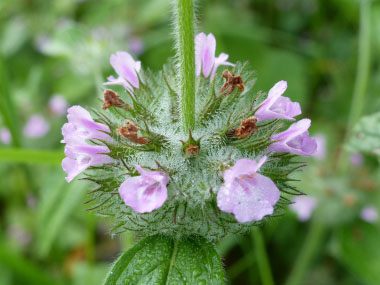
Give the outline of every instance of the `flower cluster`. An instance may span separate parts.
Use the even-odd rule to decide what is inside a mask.
[[[216,42],[214,35],[201,33],[195,38],[195,49],[197,84],[196,126],[189,133],[183,132],[179,116],[179,96],[175,71],[171,64],[164,66],[163,72],[156,75],[142,69],[141,64],[126,52],[118,52],[110,57],[110,62],[118,77],[110,76],[104,85],[121,85],[125,91],[119,94],[109,89],[104,90],[102,112],[94,111],[96,119],[80,106],[71,107],[68,111],[68,122],[63,127],[66,158],[62,162],[63,169],[67,172],[67,182],[85,170],[86,178],[98,184],[90,193],[96,197],[90,199],[96,203],[93,207],[103,214],[111,215],[118,221],[115,230],[133,230],[145,235],[158,233],[187,235],[199,234],[213,241],[229,233],[237,233],[248,229],[252,223],[261,221],[289,203],[284,193],[301,194],[290,182],[289,174],[303,166],[297,156],[311,156],[316,152],[317,144],[308,132],[311,122],[308,118],[293,123],[287,130],[279,132],[285,121],[295,121],[295,117],[301,114],[300,104],[282,96],[288,86],[284,80],[276,83],[264,100],[252,90],[254,79],[246,64],[227,62],[228,55],[223,53],[215,57]],[[221,65],[229,66],[230,70],[218,71]]]

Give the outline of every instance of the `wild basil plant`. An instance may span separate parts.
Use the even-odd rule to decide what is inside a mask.
[[[144,239],[118,259],[106,279],[106,284],[224,284],[223,268],[213,244],[227,235],[243,233],[281,211],[281,207],[290,203],[285,195],[302,193],[291,184],[291,173],[305,165],[298,157],[312,155],[317,149],[316,141],[307,134],[312,121],[305,119],[295,120],[301,113],[301,106],[284,95],[288,82],[282,81],[274,84],[267,94],[253,92],[255,80],[254,74],[247,63],[230,63],[226,53],[216,56],[216,41],[213,34],[200,33],[194,36],[194,8],[191,0],[174,1],[177,56],[156,74],[144,67],[127,52],[119,51],[109,57],[115,72],[105,81],[102,108],[88,110],[78,105],[68,109],[68,121],[62,129],[66,157],[62,163],[69,182],[79,175],[92,182],[95,188],[89,193],[94,208],[99,214],[112,217],[115,222],[114,234],[131,230]]]

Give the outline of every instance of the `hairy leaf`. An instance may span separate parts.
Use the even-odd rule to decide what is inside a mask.
[[[214,248],[211,244],[200,238],[196,238],[177,240],[168,237],[156,236],[146,237],[127,252],[120,256],[111,269],[105,281],[105,285],[118,284],[224,284],[224,278],[223,269],[219,257]]]

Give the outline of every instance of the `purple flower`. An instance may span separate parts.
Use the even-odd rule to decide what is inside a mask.
[[[110,62],[115,71],[119,75],[118,79],[113,76],[108,77],[108,82],[104,83],[104,85],[120,85],[124,86],[127,90],[131,92],[133,91],[133,87],[138,88],[139,86],[139,79],[137,74],[141,69],[141,61],[135,61],[129,53],[119,51],[115,54],[111,55]]]
[[[167,189],[168,177],[164,174],[160,172],[148,172],[143,170],[140,166],[136,165],[136,169],[142,175],[129,178],[123,182],[120,186],[119,191],[121,197],[124,201],[126,205],[131,207],[135,212],[143,213],[150,212],[161,207],[167,199]]]
[[[267,177],[257,173],[260,168],[265,162],[268,157],[264,156],[258,162],[248,159],[239,159],[232,168],[226,170],[223,175],[224,182],[217,195],[217,204],[220,209],[225,212],[234,214],[236,219],[241,223],[262,220],[264,216],[273,214],[274,206],[278,201],[280,197],[280,191],[272,180]]]
[[[68,109],[68,123],[63,124],[62,132],[64,139],[60,142],[73,145],[82,145],[87,144],[86,140],[94,139],[98,139],[106,141],[110,141],[111,139],[109,135],[104,132],[110,133],[110,130],[108,126],[100,123],[95,122],[92,118],[89,112],[80,106],[73,106]]]
[[[354,152],[356,153],[352,153],[350,159],[351,165],[355,166],[356,167],[361,166],[363,162],[363,156],[358,152]]]
[[[195,50],[196,70],[197,77],[201,75],[201,70],[206,79],[211,73],[210,81],[214,78],[217,68],[221,65],[225,65],[234,66],[234,64],[226,61],[229,57],[226,53],[222,53],[217,57],[215,57],[216,45],[216,41],[214,36],[211,32],[208,36],[204,33],[199,33],[195,38]]]
[[[310,217],[317,204],[317,199],[313,197],[307,196],[296,196],[293,200],[294,203],[289,206],[290,209],[297,214],[299,220],[305,222],[303,221],[307,221]]]
[[[144,51],[144,45],[140,37],[133,37],[129,42],[129,48],[132,53],[138,56],[139,55]]]
[[[8,144],[10,143],[12,138],[9,129],[5,128],[1,128],[0,131],[0,142],[5,143],[3,144]]]
[[[88,140],[97,139],[107,141],[112,141],[111,137],[106,133],[110,132],[109,127],[103,124],[95,122],[88,111],[79,106],[73,106],[68,109],[68,122],[62,128],[62,132],[64,139],[60,142],[66,143],[65,150],[66,157],[62,162],[62,166],[64,170],[68,175],[66,179],[68,183],[76,176],[89,167],[94,165],[112,162],[112,158],[106,155],[109,151],[108,146],[98,145],[90,145]]]
[[[79,174],[89,167],[100,164],[112,162],[112,158],[103,153],[109,152],[108,146],[88,145],[73,145],[67,144],[65,148],[65,152],[66,158],[64,158],[62,162],[62,166],[63,170],[67,173],[66,181],[69,182],[73,180]]]
[[[378,212],[376,208],[372,206],[366,206],[366,207],[362,209],[361,214],[360,214],[362,219],[367,222],[372,223],[378,220]]]
[[[50,124],[40,115],[36,114],[38,115],[32,115],[27,122],[23,130],[24,137],[25,136],[31,138],[38,138],[42,137],[46,135],[50,128]]]
[[[300,155],[307,156],[311,156],[316,152],[317,148],[317,143],[315,139],[309,136],[308,129],[311,124],[311,119],[303,119],[293,124],[286,131],[276,134],[271,137],[271,141],[276,141],[268,147],[270,151],[283,152],[288,152]]]
[[[51,112],[55,115],[64,115],[66,112],[68,107],[68,103],[66,102],[65,98],[60,95],[55,95],[51,97],[49,101],[49,108]]]
[[[280,81],[274,85],[270,90],[267,98],[262,104],[255,114],[256,117],[260,120],[274,119],[278,119],[295,120],[294,117],[300,115],[302,112],[299,103],[293,102],[287,97],[281,96],[287,88],[287,81]]]
[[[317,150],[314,154],[313,156],[318,160],[324,160],[326,156],[326,137],[322,134],[316,134],[314,137],[316,141],[317,145]]]

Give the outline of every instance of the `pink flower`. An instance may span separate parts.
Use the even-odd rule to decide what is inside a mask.
[[[267,177],[257,173],[260,168],[265,162],[268,157],[264,156],[258,162],[248,159],[239,159],[232,168],[226,170],[223,175],[224,182],[217,195],[217,204],[220,209],[225,212],[234,214],[236,219],[241,223],[262,220],[264,216],[273,214],[274,206],[278,201],[280,197],[280,191],[272,180]]]
[[[104,153],[110,152],[107,146],[97,145],[90,145],[88,140],[95,139],[106,141],[111,141],[112,139],[108,134],[110,131],[109,127],[103,124],[95,122],[88,111],[79,106],[73,106],[68,109],[68,123],[65,123],[61,130],[64,138],[61,142],[66,144],[65,151],[66,157],[62,162],[62,166],[64,170],[68,175],[66,179],[68,183],[76,176],[89,167],[94,165],[113,162],[111,158]]]
[[[65,157],[62,162],[62,166],[63,170],[67,173],[66,181],[68,182],[72,181],[75,177],[88,168],[88,167],[100,164],[112,162],[112,158],[103,153],[109,152],[108,146],[86,145],[71,145],[67,144],[65,148],[66,159]]]
[[[111,132],[108,126],[100,123],[95,122],[92,118],[89,112],[80,106],[73,106],[68,109],[68,123],[63,124],[62,132],[64,139],[60,142],[69,144],[74,145],[81,144],[79,145],[87,144],[86,140],[93,139],[98,139],[106,141],[112,140],[107,133]]]
[[[68,106],[67,102],[66,102],[65,98],[60,95],[55,95],[51,97],[49,101],[49,108],[51,112],[55,115],[63,115],[66,113]]]
[[[302,112],[299,103],[293,102],[287,97],[281,96],[287,88],[287,81],[280,81],[274,85],[270,90],[267,98],[262,104],[255,114],[256,117],[260,120],[274,119],[278,119],[295,120],[294,117],[300,115]]]
[[[311,119],[303,119],[293,124],[286,131],[276,134],[271,137],[271,141],[276,141],[268,147],[270,151],[281,152],[288,152],[293,153],[298,155],[309,156],[313,155],[317,149],[317,143],[315,139],[309,136],[308,129],[311,124]]]
[[[366,207],[362,209],[361,214],[360,214],[362,219],[367,222],[372,223],[378,220],[378,212],[376,208],[372,206],[366,206]]]
[[[143,213],[150,212],[161,207],[167,199],[167,191],[168,177],[164,174],[160,172],[148,172],[143,170],[140,166],[136,165],[136,169],[142,175],[129,178],[123,182],[120,186],[119,191],[121,197],[124,201],[126,205],[131,207],[135,212]]]
[[[354,152],[356,153],[352,153],[350,157],[350,161],[351,165],[355,166],[356,167],[361,166],[363,162],[363,156],[358,152]]]
[[[129,44],[129,48],[132,53],[138,56],[139,55],[144,51],[144,45],[140,37],[134,37],[130,39]]]
[[[211,73],[210,81],[214,78],[217,68],[221,65],[225,65],[234,66],[234,64],[226,61],[229,57],[226,53],[222,53],[217,57],[215,57],[216,45],[216,41],[214,36],[211,32],[208,36],[204,33],[199,33],[195,38],[195,50],[196,70],[197,77],[201,75],[201,70],[206,79]]]
[[[289,206],[290,209],[297,214],[299,220],[302,221],[307,221],[310,217],[317,204],[317,202],[316,198],[308,196],[296,196],[293,200],[294,203]]]
[[[104,83],[104,85],[120,85],[124,86],[127,90],[131,92],[133,91],[133,87],[138,88],[139,86],[139,79],[137,74],[141,69],[141,61],[135,61],[129,53],[119,51],[115,54],[111,55],[110,62],[115,71],[119,75],[118,79],[113,76],[108,77],[108,82]]]
[[[326,137],[322,134],[316,134],[314,137],[316,141],[317,145],[317,150],[314,154],[313,156],[318,160],[324,160],[326,156]]]
[[[2,142],[4,144],[9,144],[11,141],[12,137],[10,132],[9,129],[5,128],[1,128],[0,131],[0,142]]]
[[[31,138],[38,138],[42,137],[46,135],[50,128],[50,125],[42,116],[37,114],[38,115],[32,115],[27,122],[27,123],[24,128],[23,131],[24,136]]]

